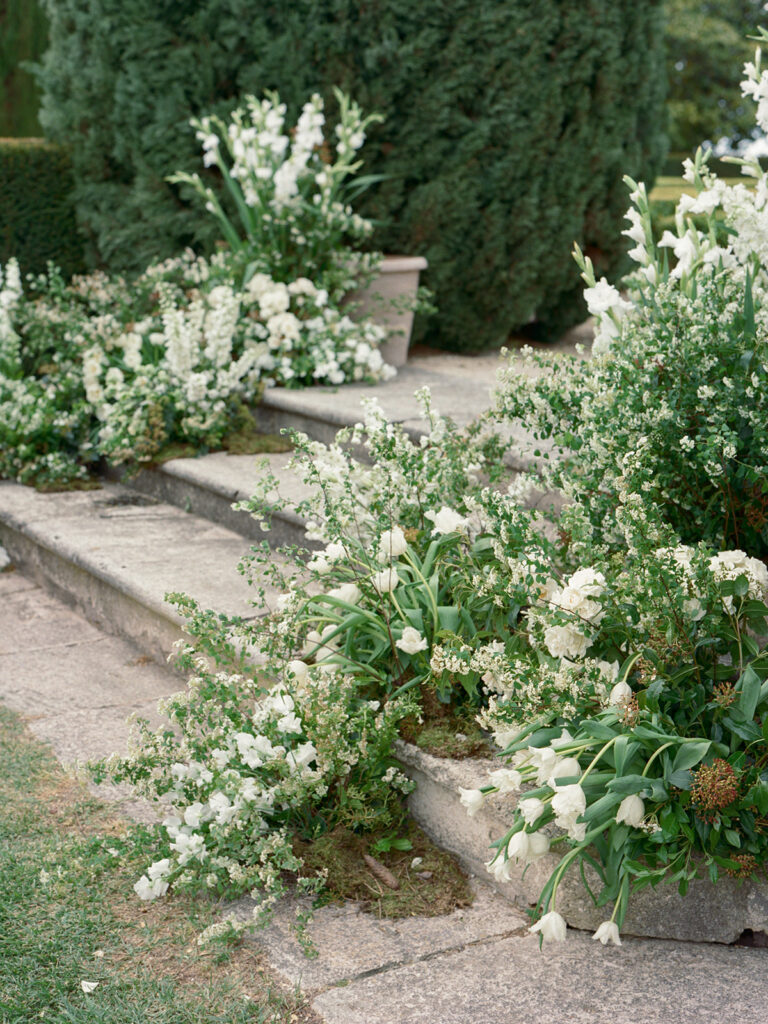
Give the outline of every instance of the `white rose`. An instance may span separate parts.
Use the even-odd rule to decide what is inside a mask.
[[[396,641],[395,646],[407,654],[412,655],[416,653],[427,649],[428,643],[426,639],[418,630],[410,626],[408,626],[403,629],[402,637]]]
[[[544,635],[544,643],[551,656],[571,660],[584,657],[590,644],[590,639],[573,626],[569,625],[564,626],[555,625],[547,628]]]

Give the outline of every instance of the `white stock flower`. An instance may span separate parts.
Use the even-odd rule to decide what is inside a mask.
[[[428,511],[425,514],[425,518],[430,520],[433,524],[433,533],[443,534],[458,533],[466,533],[469,525],[469,520],[445,505],[438,512]]]
[[[466,808],[468,816],[473,817],[483,806],[485,799],[485,795],[480,789],[466,789],[459,787],[461,805]]]
[[[495,786],[500,793],[518,792],[522,783],[522,778],[521,773],[513,769],[502,768],[491,772],[489,776],[490,783]]]
[[[601,923],[593,936],[593,940],[598,940],[604,945],[611,943],[615,945],[621,945],[618,926],[614,921],[606,921]]]
[[[631,827],[638,828],[642,823],[645,813],[645,808],[643,800],[634,793],[624,798],[620,804],[617,812],[616,819],[617,824],[625,823]]]
[[[543,916],[538,922],[529,928],[529,931],[533,933],[540,933],[544,941],[565,941],[566,937],[566,923],[563,917],[555,911],[551,911]]]
[[[408,544],[403,531],[398,525],[390,529],[383,532],[379,541],[377,558],[381,562],[385,562],[404,554],[407,549]]]
[[[403,630],[402,637],[395,642],[395,646],[406,654],[413,655],[428,648],[428,643],[425,637],[415,628],[407,625]]]

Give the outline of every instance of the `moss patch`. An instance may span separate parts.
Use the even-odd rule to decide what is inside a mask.
[[[433,688],[422,686],[420,693],[420,702],[422,713],[421,721],[413,717],[403,720],[400,733],[404,740],[437,757],[461,759],[477,756],[490,756],[493,752],[490,742],[475,720],[475,709],[468,707],[459,707],[439,701]]]
[[[398,918],[417,916],[431,917],[443,915],[471,904],[472,894],[467,878],[452,856],[436,847],[414,822],[409,822],[403,836],[412,844],[409,850],[392,849],[382,853],[375,845],[379,836],[372,834],[358,835],[342,827],[310,842],[296,841],[295,850],[310,871],[327,870],[326,889],[320,902],[358,901],[363,909],[379,917]],[[400,888],[392,889],[365,859],[365,854],[373,858],[393,876]],[[421,862],[413,866],[414,858],[421,858]]]

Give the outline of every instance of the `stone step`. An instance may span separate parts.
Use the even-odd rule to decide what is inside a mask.
[[[263,464],[265,460],[274,476],[280,480],[280,494],[296,503],[308,494],[302,483],[287,467],[292,453],[262,455],[231,455],[225,452],[216,452],[194,458],[182,458],[171,460],[157,467],[142,470],[139,474],[125,481],[125,486],[192,514],[209,520],[251,541],[268,540],[273,547],[289,544],[309,546],[304,536],[304,520],[290,509],[275,510],[271,517],[271,529],[267,533],[261,529],[260,521],[246,512],[232,509],[232,504],[252,497],[264,473]]]
[[[182,618],[164,598],[167,592],[181,591],[195,598],[205,608],[249,619],[255,615],[246,579],[237,572],[238,562],[249,549],[248,541],[237,533],[117,484],[107,484],[99,490],[43,494],[15,483],[1,482],[0,487],[0,541],[18,568],[55,594],[81,610],[86,617],[110,631],[129,639],[155,660],[163,664],[182,633]]]
[[[253,412],[261,429],[270,434],[294,428],[323,443],[332,443],[340,429],[352,426],[363,418],[363,399],[374,398],[391,421],[400,423],[415,441],[429,428],[420,411],[414,392],[428,386],[436,409],[464,427],[491,406],[491,395],[502,360],[498,353],[479,356],[433,353],[412,358],[395,379],[376,386],[346,385],[340,388],[316,388],[300,390],[270,389]],[[253,541],[267,540],[274,546],[285,544],[306,544],[303,520],[290,510],[275,512],[269,533],[262,532],[258,520],[231,507],[233,503],[252,496],[263,471],[259,467],[265,460],[279,481],[282,496],[296,502],[307,495],[302,483],[287,469],[291,453],[258,456],[215,453],[194,458],[177,458],[157,467],[142,470],[138,475],[123,482],[132,489],[208,519]],[[512,469],[521,469],[529,462],[522,453],[532,439],[521,428],[510,432],[510,449],[507,460]],[[567,354],[572,352],[576,340],[572,338],[552,348]],[[358,457],[365,458],[365,451],[359,450]]]

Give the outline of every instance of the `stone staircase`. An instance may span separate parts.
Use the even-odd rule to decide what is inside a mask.
[[[247,580],[236,569],[252,542],[267,538],[271,544],[304,543],[303,524],[295,513],[285,510],[274,515],[271,532],[263,533],[257,520],[231,506],[255,492],[265,457],[285,496],[299,501],[303,485],[287,470],[290,454],[249,456],[214,453],[196,459],[176,459],[124,482],[105,482],[100,490],[43,494],[11,482],[0,482],[0,541],[22,573],[83,614],[89,621],[135,645],[144,655],[163,667],[175,641],[182,635],[182,619],[165,599],[167,591],[187,592],[204,607],[247,619],[256,615]],[[261,428],[272,433],[291,426],[327,443],[334,439],[337,430],[360,420],[362,398],[376,397],[389,417],[401,423],[415,439],[425,430],[413,392],[428,385],[436,408],[464,425],[489,406],[499,358],[429,355],[414,359],[393,381],[375,388],[353,387],[269,392],[255,412]],[[507,830],[504,806],[488,806],[472,821],[458,803],[457,788],[482,785],[488,764],[440,762],[403,743],[398,756],[419,784],[411,809],[426,830],[471,870],[491,882],[482,865],[489,856],[487,843]],[[681,914],[673,915],[655,899],[634,901],[640,914],[635,926],[629,919],[624,931],[666,937],[732,942],[746,926],[756,931],[768,930],[768,900],[747,887],[717,886],[717,909],[705,922],[696,912],[696,899],[680,902]],[[600,921],[576,884],[563,893],[562,904],[572,923],[589,928]],[[543,872],[531,870],[499,891],[523,908],[536,896]]]

